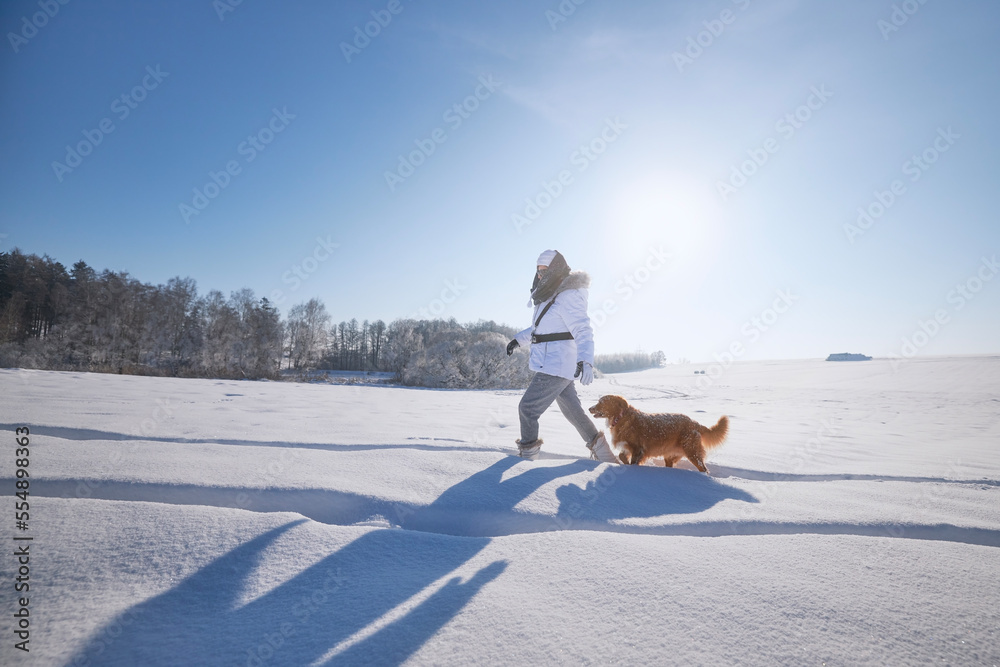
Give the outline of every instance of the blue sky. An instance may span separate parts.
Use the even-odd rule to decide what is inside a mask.
[[[202,292],[248,287],[287,308],[315,296],[323,300],[334,319],[391,319],[420,314],[528,325],[527,297],[536,256],[547,247],[562,250],[572,268],[589,271],[598,352],[662,349],[669,360],[711,361],[736,346],[742,359],[823,357],[841,351],[900,356],[1000,352],[1000,277],[991,259],[1000,251],[995,195],[1000,132],[997,127],[1000,6],[990,2],[723,0],[708,2],[381,2],[177,1],[172,3],[19,1],[3,2],[0,23],[4,33],[0,139],[0,249],[50,255],[68,266],[79,259],[153,283],[190,275]],[[858,226],[859,207],[873,217]]]

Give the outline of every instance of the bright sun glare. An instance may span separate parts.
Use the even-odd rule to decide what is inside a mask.
[[[674,173],[653,172],[631,180],[620,187],[609,212],[610,221],[615,231],[616,250],[627,253],[629,248],[644,248],[648,245],[663,245],[673,252],[678,263],[684,263],[686,258],[704,256],[704,249],[715,233],[720,214],[718,202],[713,199],[711,191],[704,184]]]

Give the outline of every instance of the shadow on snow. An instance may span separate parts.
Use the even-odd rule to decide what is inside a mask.
[[[245,605],[236,606],[248,579],[260,564],[264,551],[305,519],[280,526],[231,550],[163,594],[133,606],[97,633],[69,664],[130,665],[182,664],[299,665],[320,661],[326,665],[398,664],[411,656],[463,609],[482,588],[499,577],[508,565],[500,560],[481,568],[464,583],[456,576],[407,612],[357,641],[355,635],[476,556],[492,541],[487,537],[445,535],[455,527],[443,525],[459,508],[486,523],[519,514],[513,508],[547,482],[596,467],[593,462],[581,461],[553,467],[534,466],[503,481],[501,476],[522,461],[509,456],[447,489],[431,506],[401,510],[401,527],[413,530],[374,529]],[[613,518],[700,511],[725,498],[754,499],[696,472],[612,468],[584,488],[570,483],[557,489],[561,507],[556,522],[585,519],[603,521]]]

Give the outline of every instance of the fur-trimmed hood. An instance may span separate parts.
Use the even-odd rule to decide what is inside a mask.
[[[590,282],[589,274],[584,271],[571,271],[569,275],[565,278],[556,290],[555,294],[571,289],[582,289],[589,288]]]
[[[590,282],[589,274],[584,271],[571,271],[563,280],[556,289],[550,299],[562,292],[573,289],[584,289],[589,288]],[[533,297],[529,299],[526,305],[530,308],[538,305],[534,303]],[[545,299],[547,302],[549,299]]]

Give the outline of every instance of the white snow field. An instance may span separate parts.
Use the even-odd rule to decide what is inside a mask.
[[[532,463],[513,457],[520,392],[175,379],[16,370],[1,370],[0,484],[4,490],[0,661],[5,665],[634,665],[1000,665],[1000,356],[839,362],[809,361],[738,362],[727,368],[692,365],[610,376],[578,389],[586,407],[608,392],[621,394],[645,412],[682,412],[711,425],[724,413],[732,418],[729,441],[708,456],[709,476],[684,466],[615,466],[588,461],[582,441],[554,406],[542,419],[543,457]],[[15,649],[16,576],[18,536],[30,536],[30,653]],[[15,430],[30,428],[30,520],[27,532],[14,529]]]

